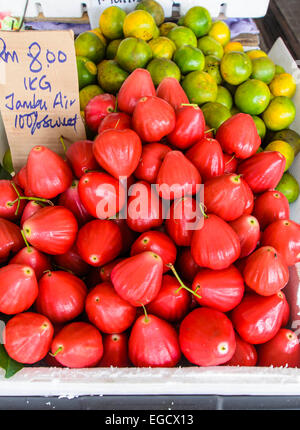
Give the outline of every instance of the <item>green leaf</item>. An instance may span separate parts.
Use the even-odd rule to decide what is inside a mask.
[[[2,344],[0,344],[0,367],[5,370],[5,378],[9,378],[13,376],[16,373],[23,368],[23,365],[14,360],[10,358]]]
[[[0,179],[12,179],[12,177],[9,172],[6,171],[0,163]]]

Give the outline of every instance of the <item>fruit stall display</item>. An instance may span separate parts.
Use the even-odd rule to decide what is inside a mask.
[[[290,204],[298,199],[300,185],[289,171],[300,149],[300,136],[291,128],[297,114],[293,98],[297,89],[295,79],[260,49],[245,51],[242,45],[231,40],[229,28],[225,21],[214,20],[203,6],[192,7],[176,22],[166,21],[162,7],[155,0],[142,0],[130,14],[116,6],[107,7],[100,16],[99,27],[80,34],[75,40],[81,114],[86,127],[87,139],[68,144],[62,140],[66,152],[63,157],[42,145],[33,147],[22,170],[14,173],[8,150],[5,155],[0,183],[0,311],[6,323],[1,355],[6,355],[6,375],[11,376],[24,366],[46,366],[67,368],[213,366],[300,367],[300,348],[298,336],[289,326],[290,306],[285,293],[292,267],[300,262],[300,225],[290,217]],[[137,207],[146,201],[147,211],[139,214]],[[196,199],[201,185],[203,200]]]

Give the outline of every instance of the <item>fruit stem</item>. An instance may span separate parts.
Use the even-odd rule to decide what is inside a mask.
[[[26,246],[29,251],[31,248],[29,242],[28,242],[24,232],[25,231],[21,230],[21,233]]]
[[[116,123],[114,128],[117,129],[118,125],[119,125],[120,119],[118,119]]]
[[[201,299],[201,296],[200,296],[194,291],[185,285],[180,278],[176,270],[173,265],[174,264],[168,263],[167,266],[168,267],[171,269],[174,275],[178,281],[180,285],[180,286],[175,292],[175,293],[179,292],[182,288],[186,289],[186,290],[200,299]]]
[[[63,347],[61,346],[53,353],[49,352],[49,354],[53,357],[54,357],[63,350]]]
[[[18,214],[19,209],[20,205],[20,197],[21,197],[19,192],[16,186],[12,180],[11,183],[11,184],[17,195],[17,199],[16,200],[12,202],[12,205],[18,201],[17,207],[15,212],[15,216],[19,215]]]
[[[205,131],[204,130],[204,134],[211,133],[209,132],[215,131],[215,128],[210,128],[212,129],[209,129]]]
[[[180,107],[181,106],[193,106],[191,107],[199,108],[199,106],[197,104],[193,103],[181,103]]]
[[[118,110],[118,99],[116,98],[115,106],[114,110],[115,114]]]
[[[66,154],[67,149],[64,141],[63,136],[59,136],[61,137],[59,138],[63,148],[64,153]]]
[[[202,203],[200,203],[199,206],[201,212],[204,217],[204,218],[208,218],[208,216],[205,212],[204,207],[203,209],[204,204]]]
[[[149,319],[146,308],[142,303],[141,307],[142,305],[145,317],[145,322],[148,323],[149,321]]]

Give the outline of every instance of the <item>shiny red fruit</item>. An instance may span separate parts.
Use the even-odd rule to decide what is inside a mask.
[[[53,260],[55,265],[57,269],[63,269],[71,272],[75,275],[81,277],[86,276],[89,271],[90,265],[83,260],[80,255],[77,249],[76,243],[74,243],[72,247],[64,254],[58,255],[53,256]]]
[[[33,215],[40,210],[43,206],[42,206],[37,202],[33,200],[27,203],[22,213],[22,216],[20,222],[20,226],[23,227],[24,222]]]
[[[13,316],[8,322],[4,330],[4,346],[10,358],[24,364],[33,364],[38,362],[44,358],[50,349],[50,347],[54,331],[52,324],[46,316],[31,312],[26,312]]]
[[[238,160],[234,155],[230,155],[225,153],[223,153],[224,165],[224,173],[235,173],[237,172],[238,164]]]
[[[192,282],[198,271],[199,271],[200,267],[194,260],[191,253],[191,248],[189,247],[182,247],[179,251],[178,253],[178,257],[176,261],[176,268],[179,273],[180,277],[189,282]]]
[[[128,335],[125,333],[119,333],[117,334],[107,334],[103,335],[103,342],[104,352],[102,357],[99,363],[98,362],[98,367],[130,367],[130,361],[128,355]]]
[[[270,224],[278,220],[283,219],[289,219],[290,215],[289,203],[285,195],[278,191],[274,190],[269,190],[260,195],[255,199],[254,206],[253,215],[258,219],[261,229],[263,230]]]
[[[82,259],[91,266],[99,267],[115,259],[120,253],[122,245],[122,240],[119,227],[111,220],[93,220],[86,224],[79,230],[76,243],[77,249]]]
[[[167,146],[161,143],[148,143],[150,144],[143,145],[142,152],[139,163],[133,175],[139,180],[144,180],[152,184],[156,183],[156,178],[161,165],[166,154],[172,149]]]
[[[82,141],[77,141],[71,144],[68,148],[66,152],[66,157],[71,166],[75,176],[79,179],[87,172],[93,170],[98,170],[99,166],[94,156],[93,151],[93,141],[87,140],[80,140]]]
[[[0,181],[0,217],[7,219],[11,221],[15,221],[21,217],[23,211],[26,204],[26,200],[20,200],[19,209],[18,206],[18,196],[15,189],[12,184],[13,181],[2,179]],[[23,196],[21,188],[15,185],[19,193],[19,195]]]
[[[105,130],[110,129],[122,130],[131,128],[131,116],[123,112],[112,112],[102,119],[98,129],[98,134],[99,134]]]
[[[299,340],[295,332],[291,330],[282,328],[277,333],[272,339],[258,347],[258,366],[269,367],[269,366],[276,367],[285,367],[296,368],[300,367],[300,347]]]
[[[15,254],[22,248],[24,247],[24,241],[21,233],[21,229],[17,225],[10,221],[0,217],[0,263],[6,262],[10,256]]]
[[[160,83],[156,89],[156,93],[157,97],[161,98],[168,102],[174,109],[178,109],[184,104],[189,104],[189,100],[178,80],[172,77],[165,77]]]
[[[257,352],[255,346],[245,341],[236,333],[235,332],[236,342],[236,347],[235,352],[233,356],[229,361],[225,363],[225,365],[230,366],[244,366],[251,367],[256,365],[257,361]]]
[[[257,246],[260,239],[260,225],[258,221],[254,216],[250,215],[242,215],[242,216],[233,221],[228,224],[234,229],[238,236],[240,241],[241,249],[240,258],[246,257],[254,251]]]
[[[219,311],[205,307],[201,307],[193,310],[183,320],[180,326],[179,339],[182,352],[188,361],[199,366],[214,366],[222,364],[231,359],[235,351],[236,345],[234,330],[231,322],[225,314]]]
[[[116,292],[113,286],[110,282],[103,282],[92,289],[88,294],[85,305],[85,310],[89,320],[93,324],[102,332],[111,334],[124,332],[131,326],[135,319],[136,315],[136,308],[126,301],[121,298]]]
[[[138,236],[138,233],[130,229],[127,223],[127,219],[124,217],[119,217],[118,215],[115,217],[111,218],[111,222],[112,221],[119,227],[121,235],[121,241],[122,245],[120,253],[120,255],[124,255],[128,253],[132,245]]]
[[[52,265],[49,256],[45,254],[30,246],[26,246],[16,253],[14,257],[9,261],[9,264],[19,264],[29,266],[33,269],[37,279],[38,280],[41,278],[46,270],[51,270]]]
[[[77,221],[79,226],[84,224],[92,219],[92,215],[87,211],[80,198],[79,193],[79,180],[74,179],[71,184],[69,188],[60,195],[58,199],[58,205],[63,206],[70,210],[74,215]]]
[[[128,348],[130,361],[137,367],[173,367],[179,362],[181,355],[177,334],[172,325],[162,319],[152,315],[142,316],[137,319],[132,328],[129,339]]]
[[[106,93],[95,96],[91,99],[86,106],[84,111],[85,121],[89,129],[94,132],[97,132],[102,119],[107,115],[115,111],[116,101],[116,97],[111,94]]]
[[[111,273],[113,269],[117,264],[123,260],[123,258],[118,258],[116,259],[103,265],[99,270],[99,275],[102,282],[110,282],[111,280]]]

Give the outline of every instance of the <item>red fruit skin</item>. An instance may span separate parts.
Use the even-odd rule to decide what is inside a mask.
[[[185,155],[198,169],[204,182],[209,179],[213,177],[222,175],[224,172],[224,159],[222,149],[218,141],[214,139],[205,136],[186,151]]]
[[[200,266],[209,268],[215,270],[221,270],[227,268],[239,258],[241,248],[239,238],[235,231],[221,218],[213,214],[208,214],[206,219],[204,218],[202,228],[194,231],[191,244],[191,251],[194,261]]]
[[[78,225],[75,217],[71,211],[61,206],[51,206],[49,207],[44,207],[24,222],[23,229],[26,238],[31,245],[42,252],[52,255],[57,255],[66,253],[72,246],[75,241],[78,229]]]
[[[118,130],[120,129],[107,129],[100,133],[95,139],[93,147],[93,152],[96,159],[100,166],[117,179],[120,177],[129,177],[135,170],[139,163],[142,151],[142,144],[139,135],[134,131],[130,129]]]
[[[85,121],[89,129],[94,132],[97,132],[100,124],[103,118],[110,113],[114,112],[116,104],[116,98],[114,95],[105,93],[106,94],[101,94],[96,96],[90,100],[86,106],[84,111]]]
[[[103,334],[103,342],[104,352],[102,357],[100,361],[97,366],[100,367],[119,367],[117,368],[129,367],[131,363],[128,356],[128,337],[126,333],[120,333],[116,334]]]
[[[280,328],[284,310],[284,295],[282,292],[269,296],[262,296],[255,293],[247,292],[239,305],[231,312],[231,320],[236,330],[243,340],[254,345],[265,343],[274,337]]]
[[[169,200],[190,196],[195,194],[200,190],[201,176],[197,169],[185,156],[181,151],[170,151],[165,156],[158,173],[156,181],[159,195],[164,199]]]
[[[267,226],[276,221],[282,219],[289,219],[290,215],[289,203],[285,195],[278,191],[274,190],[269,190],[260,195],[256,197],[254,204],[253,214],[258,220],[262,230],[264,230]]]
[[[63,366],[71,368],[83,368],[96,366],[103,354],[103,348],[102,337],[99,331],[91,324],[84,322],[71,322],[63,327],[54,338],[51,345],[51,350],[52,354],[56,354],[55,357]]]
[[[233,356],[229,361],[224,364],[227,366],[244,366],[251,367],[256,365],[257,363],[257,352],[255,346],[245,341],[236,333],[235,332],[236,342],[236,347],[235,352]]]
[[[239,113],[226,120],[218,129],[216,135],[216,140],[221,144],[223,151],[230,155],[234,155],[240,159],[245,159],[250,157],[255,154],[261,143],[261,140],[258,134],[256,126],[251,115],[243,113]]]
[[[290,315],[290,306],[288,300],[287,302],[285,295],[284,298],[284,308],[282,321],[281,326],[281,328],[286,328],[287,324],[289,323]]]
[[[80,140],[82,141],[77,141],[71,144],[68,148],[66,152],[66,157],[72,168],[74,174],[79,180],[87,171],[94,170],[98,170],[99,166],[94,156],[93,151],[93,141],[87,140]]]
[[[200,268],[200,267],[194,260],[192,256],[190,247],[184,247],[180,249],[178,253],[178,257],[176,261],[176,268],[179,273],[180,277],[189,282],[192,282]]]
[[[130,256],[133,256],[142,252],[151,251],[160,256],[163,262],[163,274],[170,270],[167,264],[174,264],[176,260],[177,253],[177,249],[174,243],[170,237],[166,234],[159,231],[152,230],[143,233],[138,237],[132,245],[130,252]]]
[[[24,191],[26,191],[25,190],[27,186],[27,180],[26,163],[15,175],[12,179],[13,182]]]
[[[20,249],[24,247],[24,241],[19,226],[10,221],[0,217],[0,264],[5,263],[11,255],[17,253]]]
[[[20,264],[10,264],[1,268],[0,269],[0,312],[1,312],[7,315],[11,315],[23,312],[27,310],[32,306],[36,299],[38,294],[38,283],[33,269],[28,266]]]
[[[296,368],[300,367],[300,347],[299,340],[296,334],[292,331],[288,329],[281,328],[273,338],[267,342],[263,344],[258,346],[258,366],[267,367],[271,366],[274,367],[285,367]]]
[[[118,180],[108,174],[100,172],[90,172],[81,177],[78,187],[79,196],[86,210],[95,218],[103,219],[112,217],[118,213],[122,208],[125,202],[125,190]]]
[[[3,179],[0,179],[0,217],[7,219],[11,221],[17,221],[21,216],[23,211],[26,204],[26,200],[20,200],[20,205],[17,214],[16,213],[18,206],[18,202],[12,203],[14,201],[18,198],[18,196],[15,190],[12,185],[12,181]],[[20,195],[23,196],[21,188],[15,185]]]
[[[153,315],[148,315],[147,319],[143,314],[137,319],[132,328],[129,339],[128,348],[130,361],[137,367],[174,367],[179,361],[181,357],[181,353],[178,340],[178,336],[171,324]]]
[[[130,129],[131,127],[131,116],[123,112],[112,112],[102,119],[98,129],[98,134],[108,129],[115,129],[119,130]]]
[[[170,322],[176,322],[181,321],[184,316],[188,313],[190,307],[191,301],[191,297],[189,292],[183,288],[178,291],[180,287],[178,281],[175,277],[168,275],[164,275],[161,288],[158,294],[147,306],[147,312],[163,319]]]
[[[115,266],[111,274],[111,281],[116,291],[121,297],[132,305],[138,307],[150,303],[157,295],[161,287],[163,271],[163,262],[160,256],[149,251],[146,251],[125,259]]]
[[[289,270],[284,260],[274,247],[264,246],[259,248],[248,257],[243,273],[246,284],[258,294],[265,296],[269,296],[277,293],[287,285],[289,278]]]
[[[122,245],[122,240],[119,227],[112,221],[108,220],[93,220],[86,224],[79,230],[76,243],[77,249],[82,259],[91,266],[99,267],[115,259],[120,253]]]
[[[300,225],[293,221],[288,219],[276,221],[269,225],[264,231],[261,238],[261,244],[264,246],[271,246],[275,248],[281,255],[284,259],[287,265],[291,266],[295,264],[300,261]]]
[[[53,256],[53,258],[55,265],[62,269],[62,268],[68,271],[71,271],[75,275],[79,277],[86,276],[90,268],[89,264],[84,261],[79,254],[75,243],[73,245],[65,254],[57,255]]]
[[[4,330],[4,345],[7,352],[10,357],[20,363],[27,364],[33,364],[38,362],[44,358],[49,351],[54,331],[53,326],[47,317],[33,312],[27,312],[23,313],[20,313],[12,317],[8,322]]]
[[[138,233],[130,229],[127,223],[127,219],[125,218],[118,217],[110,219],[120,228],[122,246],[121,247],[120,255],[123,255],[128,254],[132,245],[137,238],[138,237]]]
[[[123,258],[118,258],[102,266],[99,270],[99,275],[102,282],[110,282],[111,280],[111,274],[112,270],[117,264],[123,260]]]
[[[137,68],[129,75],[123,83],[118,93],[118,106],[121,111],[131,115],[132,114],[137,103],[142,97],[155,96],[155,88],[151,76],[150,72],[145,69]]]
[[[180,108],[182,104],[189,104],[189,100],[178,80],[172,77],[165,77],[160,83],[156,89],[156,93],[157,97],[161,98],[168,102],[174,109]]]
[[[240,258],[246,257],[252,253],[256,248],[260,238],[260,225],[258,221],[254,216],[248,215],[242,215],[242,216],[233,221],[229,222],[229,225],[232,227],[239,237],[241,248]]]
[[[76,219],[79,226],[80,226],[93,219],[92,217],[83,204],[80,198],[78,189],[79,181],[80,180],[74,179],[70,187],[59,196],[58,201],[58,205],[63,206],[70,210],[74,215]]]
[[[245,288],[243,278],[240,272],[235,266],[232,265],[226,269],[222,270],[200,269],[196,275],[191,288],[202,298],[200,300],[196,295],[195,299],[200,305],[212,308],[222,312],[228,312],[235,308],[241,301],[243,297]]]
[[[158,172],[163,160],[165,156],[171,149],[166,145],[159,143],[148,143],[150,144],[143,145],[142,152],[139,163],[133,175],[139,180],[143,180],[148,182],[151,184],[155,183]]]
[[[168,141],[177,148],[184,150],[188,148],[204,137],[205,125],[205,121],[204,116],[202,111],[198,105],[191,105],[189,106],[182,106],[175,111],[176,115],[176,121],[174,130],[167,136]]]
[[[270,189],[276,188],[284,172],[286,162],[284,157],[281,153],[274,151],[268,151],[255,154],[238,165],[238,174],[239,172],[255,194],[264,192]]]
[[[85,304],[85,300],[87,293],[87,288],[84,282],[76,276],[70,273],[62,271],[48,271],[39,281],[39,293],[35,305],[38,312],[48,317],[52,323],[57,324],[65,323],[72,320],[78,316],[83,312]]]
[[[173,240],[177,246],[190,246],[195,227],[198,222],[202,216],[199,206],[197,204],[196,200],[190,197],[186,197],[174,201],[170,208],[170,210],[165,222],[166,230],[168,234]]]
[[[224,173],[233,173],[237,172],[238,165],[238,161],[239,161],[234,155],[230,155],[225,153],[223,153],[224,165]]]
[[[175,127],[176,118],[174,109],[167,101],[155,96],[142,97],[137,103],[132,114],[132,124],[133,128],[140,137],[143,142],[158,142],[165,136],[171,133]]]
[[[161,226],[163,222],[163,206],[161,201],[155,191],[147,181],[139,181],[132,186],[129,192],[127,212],[127,223],[130,229],[139,233],[147,231],[153,228],[156,228]]]
[[[182,352],[189,362],[201,366],[214,366],[222,364],[231,359],[235,351],[236,345],[234,330],[231,322],[225,314],[219,311],[205,307],[201,307],[193,310],[183,320],[180,326],[179,337],[180,346]]]
[[[253,211],[254,203],[254,195],[251,189],[245,180],[243,183],[244,184],[244,188],[246,201],[244,211],[243,213],[246,215],[251,215]]]
[[[51,270],[52,266],[49,256],[39,251],[33,247],[23,247],[9,262],[9,264],[19,264],[29,266],[34,270],[37,280],[41,278],[46,270]]]
[[[43,207],[37,202],[33,201],[29,201],[26,205],[22,213],[22,216],[20,222],[20,226],[23,227],[24,222],[33,215],[41,209]]]
[[[27,186],[34,195],[34,196],[47,199],[51,199],[58,196],[58,195],[66,190],[71,184],[73,177],[72,170],[64,160],[60,156],[50,149],[41,145],[32,148],[28,156],[26,168],[27,178]]]
[[[85,308],[89,321],[94,325],[102,332],[110,334],[121,333],[127,330],[131,326],[135,319],[136,315],[136,308],[121,298],[116,292],[113,286],[110,282],[103,282],[92,289],[88,294],[86,299]]]
[[[247,204],[248,192],[248,186],[242,178],[235,174],[227,174],[212,178],[206,181],[204,187],[204,201],[207,212],[214,213],[226,221],[232,221],[240,217],[243,213]]]

